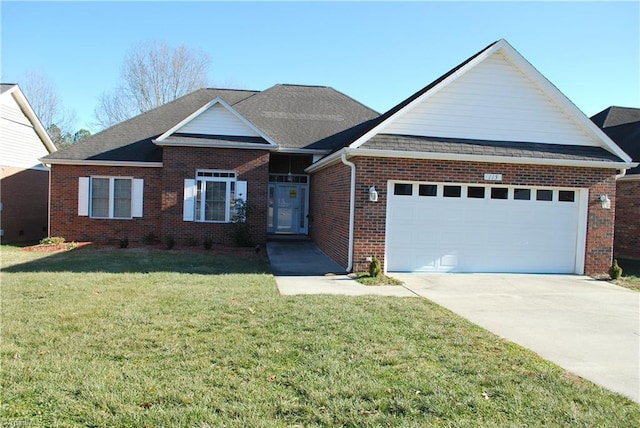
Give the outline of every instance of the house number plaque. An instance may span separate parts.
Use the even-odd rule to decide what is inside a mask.
[[[484,175],[484,180],[487,181],[501,181],[502,179],[502,174],[498,174],[486,173]]]

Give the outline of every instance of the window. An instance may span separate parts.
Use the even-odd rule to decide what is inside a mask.
[[[537,190],[536,193],[536,200],[541,201],[552,201],[553,190]]]
[[[129,178],[105,177],[92,177],[90,181],[90,202],[89,207],[90,217],[95,218],[132,218],[132,197],[133,179]]]
[[[485,196],[485,187],[469,186],[467,192],[467,196],[468,198],[472,198],[483,199]]]
[[[196,176],[195,221],[208,222],[229,222],[231,219],[236,197],[235,192],[236,177],[235,172],[221,171],[197,171]]]
[[[400,183],[396,183],[394,186],[394,195],[412,195],[412,184]]]
[[[517,200],[530,200],[531,198],[531,191],[530,189],[522,188],[517,188],[515,189],[514,190],[514,199]]]
[[[563,190],[559,191],[559,201],[562,202],[574,202],[575,200],[575,192],[573,191],[561,191]]]
[[[491,199],[508,199],[508,188],[491,188]]]
[[[437,185],[433,184],[424,184],[419,185],[419,196],[428,196],[433,197],[437,196]]]
[[[454,197],[458,198],[461,197],[461,186],[444,185],[443,190],[443,196],[446,197]]]

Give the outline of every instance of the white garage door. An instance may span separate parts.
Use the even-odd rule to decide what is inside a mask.
[[[388,190],[386,244],[387,270],[401,272],[505,272],[531,273],[582,273],[586,227],[586,190],[517,186],[428,183],[390,183]]]

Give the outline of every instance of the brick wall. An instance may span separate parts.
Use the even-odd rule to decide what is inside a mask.
[[[0,227],[5,235],[0,238],[3,243],[35,241],[47,236],[48,212],[48,197],[49,171],[27,169],[3,166],[1,170],[0,181],[0,200],[2,204],[2,210],[0,214]]]
[[[128,237],[130,241],[135,241],[152,233],[160,237],[160,216],[161,168],[111,167],[63,165],[52,165],[51,174],[51,193],[50,236],[62,236],[68,241],[87,241],[107,243],[114,243],[122,237]],[[97,175],[131,177],[144,180],[143,201],[143,217],[130,219],[94,219],[87,216],[78,216],[78,178]]]
[[[615,203],[615,170],[565,167],[467,162],[358,157],[350,160],[356,164],[357,173],[356,184],[356,209],[354,243],[354,271],[362,271],[368,268],[367,256],[376,255],[383,260],[385,252],[386,199],[387,181],[394,180],[469,183],[485,183],[484,173],[502,174],[502,184],[513,185],[578,187],[589,188],[585,266],[585,273],[591,275],[606,272],[611,263],[612,252]],[[346,251],[336,251],[331,248],[341,246],[326,241],[341,239],[346,244],[347,238],[343,224],[348,224],[348,201],[340,200],[341,211],[332,211],[326,225],[314,230],[312,237],[325,252],[341,264],[346,265]],[[314,174],[311,181],[314,194],[312,200],[314,204],[327,204],[324,208],[313,208],[314,223],[319,223],[316,217],[329,210],[334,210],[335,203],[328,204],[327,197],[318,197],[317,192],[333,192],[349,186],[348,170],[346,166],[336,165]],[[612,201],[612,210],[603,210],[597,196],[602,194],[608,194]],[[368,202],[369,186],[375,186],[380,197],[377,203]]]
[[[614,253],[616,257],[640,260],[640,179],[636,180],[623,180],[617,182],[616,199],[615,224]]]
[[[309,234],[313,240],[323,252],[332,258],[341,266],[346,267],[348,263],[349,210],[350,198],[350,167],[340,163],[315,173],[310,180],[310,221]]]
[[[202,242],[205,238],[212,238],[215,243],[230,245],[234,243],[231,234],[232,224],[183,221],[184,179],[195,179],[196,169],[211,169],[236,171],[238,181],[247,181],[247,202],[250,212],[247,220],[251,229],[253,240],[258,243],[266,243],[267,213],[267,196],[269,152],[264,150],[246,150],[182,147],[164,147],[162,175],[163,187],[161,198],[162,226],[163,237],[171,234],[181,245],[192,239]]]

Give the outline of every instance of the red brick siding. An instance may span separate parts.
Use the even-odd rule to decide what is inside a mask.
[[[196,169],[211,169],[236,171],[238,181],[247,181],[247,201],[250,211],[248,222],[251,228],[253,240],[258,243],[266,243],[267,213],[267,196],[269,152],[264,150],[246,150],[182,147],[164,147],[162,175],[163,188],[161,198],[162,226],[163,238],[171,234],[180,243],[187,243],[191,238],[201,242],[207,238],[212,238],[215,243],[233,244],[230,224],[183,221],[184,179],[195,178]]]
[[[639,180],[629,181],[623,180],[617,182],[616,198],[615,225],[614,252],[616,257],[623,258],[628,258],[640,260],[640,178]]]
[[[27,169],[3,166],[1,170],[0,183],[0,200],[2,204],[2,210],[0,214],[0,227],[4,232],[4,236],[0,238],[4,243],[16,242],[35,241],[47,236],[48,212],[48,197],[49,171]]]
[[[590,275],[606,272],[611,262],[613,242],[615,191],[614,170],[601,169],[510,164],[496,164],[469,162],[400,159],[384,158],[359,158],[351,159],[357,166],[356,191],[356,207],[354,241],[354,271],[367,270],[366,257],[376,255],[383,260],[385,252],[385,240],[387,189],[387,180],[396,180],[468,183],[484,183],[484,173],[502,174],[502,184],[511,185],[576,187],[589,188],[585,267],[585,273]],[[347,167],[330,167],[315,174],[312,179],[314,193],[332,191],[340,185],[348,188],[348,177],[342,177],[339,184],[335,169]],[[328,226],[319,231],[314,231],[313,237],[323,250],[340,262],[346,258],[336,258],[333,252],[325,250],[331,245],[323,241],[337,238],[329,237],[327,228],[348,222],[348,214],[341,211],[332,216]],[[602,194],[608,194],[612,201],[612,210],[603,210],[598,197]],[[368,188],[375,185],[379,195],[378,202],[374,203],[368,201]],[[335,175],[333,184],[325,175]],[[348,211],[348,202],[341,201]],[[346,242],[347,234],[342,239]]]
[[[123,237],[128,237],[130,241],[137,240],[152,233],[159,237],[160,223],[160,201],[158,196],[161,191],[161,168],[112,167],[92,166],[53,165],[51,171],[51,195],[50,236],[62,236],[68,241],[114,242]],[[94,219],[87,216],[78,216],[78,177],[98,176],[131,177],[144,180],[143,199],[143,217],[130,219]]]
[[[348,263],[349,210],[350,198],[350,168],[341,163],[315,173],[310,181],[310,236],[320,249],[345,268]]]

